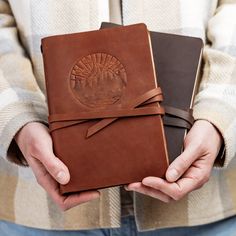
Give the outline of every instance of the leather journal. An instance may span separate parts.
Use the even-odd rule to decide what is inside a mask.
[[[162,92],[157,81],[153,60],[149,33],[145,24],[135,24],[137,25],[124,26],[108,29],[63,35],[50,36],[42,39],[42,48],[49,112],[49,127],[52,138],[55,155],[65,163],[71,173],[71,178],[68,184],[60,186],[61,194],[110,187],[140,181],[147,176],[153,176],[164,177],[168,164],[167,152],[162,117],[164,110],[160,103],[162,99]]]
[[[203,43],[200,38],[155,32],[150,32],[153,54],[158,82],[162,90],[164,99],[162,104],[165,109],[165,114],[163,118],[166,139],[168,152],[169,162],[172,162],[176,157],[180,155],[183,150],[183,141],[187,132],[191,127],[194,121],[192,114],[192,109],[194,97],[197,91],[200,80],[201,72],[201,62]],[[119,25],[103,22],[101,28],[117,27]]]

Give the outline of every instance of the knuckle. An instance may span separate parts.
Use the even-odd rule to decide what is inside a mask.
[[[182,158],[178,161],[180,161],[179,164],[180,164],[180,168],[184,168],[184,169],[188,167],[188,160],[184,158]],[[178,167],[177,169],[178,173],[180,171]]]
[[[60,209],[63,211],[65,211],[69,209],[64,205],[66,204],[59,204]]]
[[[206,142],[202,139],[198,139],[194,140],[194,142],[192,143],[192,147],[194,150],[195,151],[199,153],[199,152],[203,152],[204,151],[206,146]]]
[[[61,210],[64,211],[68,210],[69,208],[68,204],[66,204],[66,202],[64,200],[60,199],[56,201],[56,202]]]
[[[197,187],[198,185],[200,189],[206,182],[204,179],[205,178],[203,178],[199,181]]]
[[[200,175],[192,175],[192,179],[196,181],[198,183],[202,181],[202,176]]]
[[[64,202],[60,200],[56,199],[54,199],[55,202],[62,211],[65,211],[66,210],[66,206]]]
[[[202,183],[198,185],[195,190],[200,189],[204,186],[204,183]]]
[[[56,178],[62,169],[58,162],[54,161],[56,160],[50,159],[49,158],[46,160],[42,160],[42,162],[45,167],[52,177]]]
[[[176,192],[173,197],[173,198],[175,201],[179,201],[183,196],[184,195],[182,190],[180,189],[177,191]]]
[[[30,151],[32,155],[36,156],[40,156],[40,155],[42,151],[42,147],[40,143],[35,140],[32,140],[31,142]]]
[[[202,186],[209,181],[210,177],[211,176],[207,173],[205,173],[202,178],[200,182]]]
[[[210,176],[206,175],[204,176],[203,176],[199,178],[197,179],[199,179],[197,185],[196,184],[195,190],[202,188],[209,180]]]
[[[206,177],[206,174],[204,170],[203,169],[199,169],[197,173],[192,174],[191,177],[194,181],[195,179],[195,182],[200,183],[200,184],[204,182]]]
[[[199,177],[199,182],[202,183],[208,182],[206,181],[209,179],[209,175],[205,170],[201,170],[198,179]]]
[[[196,190],[201,189],[203,185],[200,184],[199,183],[193,191]]]
[[[209,182],[210,180],[210,175],[208,175],[206,179],[206,182]]]
[[[177,201],[181,200],[182,196],[180,195],[175,195],[174,198],[175,201]]]
[[[173,200],[169,197],[165,199],[165,203],[169,203]]]
[[[54,161],[48,160],[45,164],[48,170],[52,173],[56,175],[60,170],[57,164],[54,163]]]

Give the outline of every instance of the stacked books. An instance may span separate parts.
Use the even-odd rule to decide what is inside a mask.
[[[156,77],[164,95],[164,99],[162,103],[165,109],[165,114],[163,118],[165,131],[166,140],[168,148],[168,158],[171,163],[176,157],[180,155],[183,150],[183,141],[187,132],[191,127],[194,121],[192,114],[192,109],[194,98],[196,94],[200,80],[201,72],[201,63],[203,42],[200,38],[190,37],[178,35],[155,32],[150,32],[152,46],[153,56],[155,64]],[[104,22],[100,27],[103,28],[117,27],[118,25]]]
[[[202,40],[195,38],[153,32],[149,32],[145,24],[138,24],[126,26],[119,26],[103,22],[101,30],[63,35],[52,36],[42,39],[42,46],[49,112],[49,127],[53,142],[54,153],[67,165],[71,175],[69,184],[59,186],[62,194],[121,185],[139,181],[148,176],[155,176],[163,178],[170,162],[182,152],[184,136],[193,123],[192,110],[193,99],[198,87],[202,47]]]

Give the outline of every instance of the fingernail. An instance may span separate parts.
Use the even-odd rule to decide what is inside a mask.
[[[67,181],[66,175],[64,171],[60,171],[57,175],[57,181],[62,184],[65,184]]]
[[[169,178],[167,179],[170,179],[174,181],[178,178],[178,171],[177,173],[176,169],[172,169],[168,172],[168,176]]]

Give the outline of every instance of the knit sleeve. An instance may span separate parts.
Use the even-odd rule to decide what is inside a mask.
[[[9,5],[8,1],[4,0],[0,0],[0,157],[7,159],[18,164],[24,164],[21,152],[19,150],[14,140],[15,135],[19,129],[29,122],[37,121],[40,122],[47,123],[47,107],[45,102],[45,98],[39,87],[33,74],[31,62],[27,57],[18,39],[16,24]]]
[[[224,140],[224,149],[216,161],[216,166],[226,167],[236,155],[236,19],[235,21],[236,13],[236,0],[221,0],[215,14],[210,20],[208,24],[207,34],[209,42],[209,45],[205,47],[203,55],[204,63],[203,77],[200,85],[199,92],[195,98],[194,109],[194,119],[205,119],[212,123],[218,130],[221,134]]]

